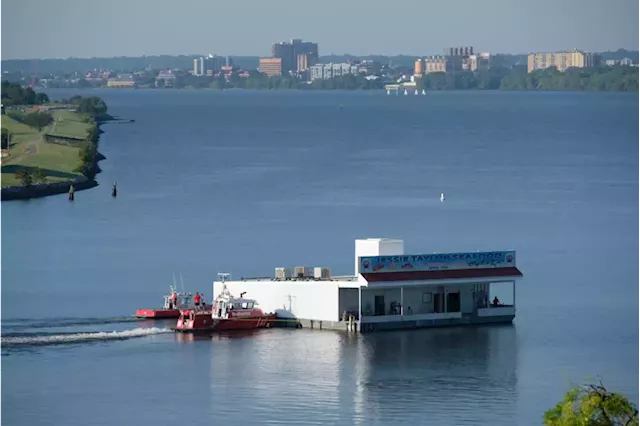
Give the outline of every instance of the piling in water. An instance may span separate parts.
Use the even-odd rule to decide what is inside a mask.
[[[74,201],[74,195],[75,189],[73,185],[70,185],[69,192],[69,201]]]
[[[117,183],[114,183],[112,189],[111,195],[115,198],[117,195]]]

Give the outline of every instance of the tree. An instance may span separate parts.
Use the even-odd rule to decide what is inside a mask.
[[[44,93],[36,93],[35,98],[35,103],[38,104],[45,104],[50,102],[49,96]]]
[[[39,103],[46,103],[49,99],[47,95],[43,93],[36,93],[30,88],[23,88],[17,83],[13,83],[3,80],[1,90],[2,94],[1,95],[3,105],[7,106],[18,105],[31,105]]]
[[[590,384],[577,387],[569,391],[561,402],[545,413],[544,424],[550,426],[638,426],[638,410],[630,401],[620,394],[609,392],[602,384],[596,385]]]
[[[46,181],[46,175],[42,169],[38,167],[36,167],[36,168],[32,170],[32,177],[33,181],[44,182]]]
[[[37,129],[40,131],[47,126],[53,122],[53,118],[51,114],[47,112],[41,111],[36,111],[38,112],[33,112],[26,115],[24,119],[24,123],[29,126]]]
[[[99,130],[96,124],[93,125],[87,129],[86,136],[86,140],[92,142],[92,143],[97,144],[99,139]]]
[[[91,97],[77,99],[77,112],[82,113],[88,114],[94,117],[98,117],[107,113],[107,105],[101,98],[94,96]]]
[[[4,149],[8,149],[10,145],[11,138],[11,134],[6,128],[2,128],[1,131],[1,148]]]
[[[25,169],[21,169],[16,173],[16,177],[21,181],[22,186],[29,187],[33,184],[33,175],[31,171],[32,170]]]
[[[96,144],[90,141],[86,140],[81,143],[78,155],[79,155],[79,161],[78,165],[75,170],[75,171],[80,173],[89,179],[94,179],[96,172],[96,161],[98,153]]]

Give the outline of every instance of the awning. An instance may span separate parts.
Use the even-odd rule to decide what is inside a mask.
[[[367,282],[383,282],[433,280],[473,278],[510,277],[518,278],[523,276],[522,272],[516,267],[505,267],[503,268],[462,269],[446,270],[418,271],[404,271],[380,273],[373,273],[361,274]]]

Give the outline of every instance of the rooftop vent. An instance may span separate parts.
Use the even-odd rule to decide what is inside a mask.
[[[313,276],[312,268],[304,266],[296,266],[294,270],[294,274],[295,278],[309,278]]]
[[[331,273],[329,268],[318,267],[314,267],[314,278],[317,279],[330,279],[331,277]]]
[[[291,278],[291,272],[290,268],[278,267],[276,268],[275,269],[275,278],[279,280],[286,280]]]

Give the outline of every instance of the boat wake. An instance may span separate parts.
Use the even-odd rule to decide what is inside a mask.
[[[154,328],[137,328],[129,330],[106,332],[64,333],[10,333],[1,337],[1,344],[3,348],[55,345],[69,344],[111,340],[123,340],[173,332],[169,329],[152,327]]]
[[[88,318],[53,318],[49,319],[45,318],[37,319],[14,319],[2,320],[2,328],[9,330],[22,330],[36,328],[53,328],[92,325],[101,325],[141,321],[140,319],[129,316],[127,317]]]

